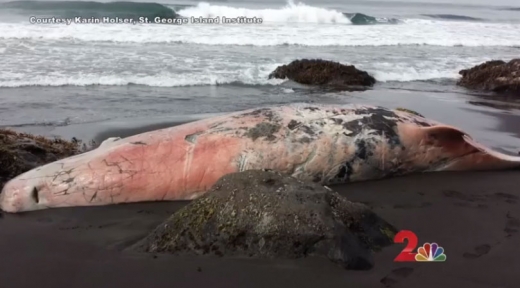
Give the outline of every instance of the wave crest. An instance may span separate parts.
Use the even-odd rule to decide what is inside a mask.
[[[213,5],[206,2],[202,2],[193,7],[188,7],[178,11],[179,15],[183,17],[212,17],[222,16],[230,18],[239,17],[253,17],[262,18],[264,22],[289,23],[332,23],[360,25],[381,24],[397,24],[399,20],[388,18],[379,18],[360,13],[344,13],[336,10],[310,6],[300,2],[296,4],[293,0],[289,0],[284,7],[277,9],[254,9],[240,8],[225,6]]]
[[[90,1],[14,1],[0,4],[0,8],[16,10],[23,14],[40,15],[50,15],[58,17],[75,17],[79,16],[84,17],[118,17],[125,18],[152,17],[174,18],[179,16],[173,10],[163,5],[155,3],[125,2],[127,1],[105,3]]]
[[[461,15],[451,14],[423,14],[423,16],[424,16],[437,19],[451,20],[464,21],[484,21],[483,19],[479,18]]]
[[[284,22],[288,23],[292,22],[303,23],[333,23],[350,24],[351,22],[349,18],[341,12],[334,10],[310,6],[302,3],[295,4],[292,0],[289,0],[286,6],[279,9],[253,9],[229,7],[227,6],[212,5],[206,2],[202,2],[194,7],[189,7],[178,11],[178,14],[184,17],[212,17],[223,16],[231,18],[240,17],[253,17],[262,18],[264,22]]]

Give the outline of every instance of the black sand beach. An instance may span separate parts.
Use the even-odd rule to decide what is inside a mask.
[[[5,213],[0,217],[0,279],[10,287],[126,287],[217,287],[425,287],[459,287],[464,284],[473,287],[518,287],[520,262],[514,258],[519,252],[520,209],[519,171],[493,172],[430,173],[390,179],[340,185],[333,188],[352,201],[360,201],[372,207],[376,213],[399,229],[416,232],[419,246],[426,242],[436,242],[445,249],[448,261],[436,263],[394,263],[393,260],[403,248],[404,244],[396,244],[375,255],[375,268],[369,271],[347,271],[331,263],[328,259],[312,258],[297,260],[261,260],[140,254],[131,251],[127,248],[144,237],[159,224],[188,202],[144,203],[97,207],[61,208],[14,215]],[[124,137],[195,120],[197,117],[163,122],[151,119],[138,125],[134,122],[116,122],[58,127],[48,133],[66,135],[76,132],[99,143],[109,137],[118,136]],[[518,134],[516,114],[488,113],[498,124],[495,129],[514,135]],[[511,151],[519,147],[504,147]]]
[[[7,287],[202,287],[422,287],[459,287],[463,285],[474,287],[518,287],[520,263],[515,257],[519,252],[518,240],[520,225],[518,171],[504,172],[458,173],[434,173],[338,186],[334,188],[351,200],[367,203],[381,216],[399,229],[412,230],[418,235],[420,245],[425,242],[436,242],[446,249],[447,261],[436,263],[393,263],[394,259],[404,246],[399,243],[376,254],[374,270],[360,272],[343,270],[326,259],[316,258],[283,261],[139,254],[125,249],[142,237],[185,203],[146,203],[99,207],[53,209],[17,215],[3,214],[0,220],[0,278]]]

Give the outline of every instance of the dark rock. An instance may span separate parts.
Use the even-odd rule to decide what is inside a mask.
[[[498,60],[489,61],[469,69],[461,70],[459,73],[462,77],[457,84],[464,87],[471,89],[485,91],[510,93],[520,95],[520,59],[514,59],[509,62]]]
[[[6,182],[20,174],[39,166],[67,157],[77,154],[81,152],[81,141],[74,139],[74,141],[68,141],[60,139],[51,139],[24,133],[20,133],[6,129],[0,129],[0,191]]]
[[[363,204],[351,202],[337,193],[315,183],[300,181],[273,171],[250,170],[244,172],[229,174],[221,178],[208,193],[184,207],[159,226],[146,238],[133,247],[138,250],[154,253],[193,254],[205,254],[235,256],[297,258],[314,255],[324,256],[348,269],[370,269],[373,265],[373,252],[391,244],[397,230],[372,212]]]
[[[353,13],[350,18],[351,22],[355,25],[362,25],[377,24],[378,22],[376,18],[372,16],[367,15],[360,13]]]
[[[348,16],[353,25],[364,25],[383,24],[397,24],[401,22],[397,19],[393,18],[378,18],[360,13],[352,13],[354,14],[349,14]]]
[[[269,79],[276,78],[283,79],[287,78],[300,84],[324,86],[338,90],[359,90],[374,85],[376,80],[366,72],[359,70],[352,65],[345,65],[335,62],[318,59],[308,60],[310,59],[304,59],[300,60],[296,60],[287,65],[283,65],[278,67],[269,75]]]

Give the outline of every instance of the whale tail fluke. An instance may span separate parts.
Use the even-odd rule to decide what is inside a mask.
[[[464,135],[463,138],[468,144],[474,147],[480,151],[480,152],[484,153],[501,160],[505,161],[510,162],[516,166],[520,167],[520,156],[517,156],[505,154],[497,151],[485,146],[482,144],[477,142],[473,139],[467,135]]]
[[[436,170],[449,171],[478,170],[500,170],[520,168],[520,156],[508,155],[492,149],[478,142],[465,132],[454,127],[446,125],[439,125],[435,126],[422,128],[426,132],[427,138],[437,147],[441,147],[453,160]]]

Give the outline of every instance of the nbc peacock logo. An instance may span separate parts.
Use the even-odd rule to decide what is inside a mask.
[[[399,255],[394,259],[394,262],[442,262],[446,261],[447,257],[445,253],[444,248],[440,246],[435,242],[429,243],[430,242],[425,243],[417,249],[417,253],[413,252],[417,246],[418,240],[416,235],[414,232],[407,230],[402,230],[397,233],[394,238],[394,243],[403,243],[407,242],[406,245]]]
[[[417,251],[418,252],[415,256],[415,260],[419,262],[441,262],[446,261],[446,254],[444,254],[444,250],[442,246],[441,248],[437,243],[426,243],[422,245],[424,246],[418,248]]]

